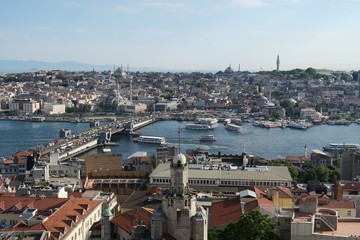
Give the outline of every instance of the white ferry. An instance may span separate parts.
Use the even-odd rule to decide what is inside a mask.
[[[187,124],[186,126],[186,129],[193,130],[211,130],[215,128],[214,126],[206,124],[200,124],[195,123],[191,124]]]
[[[327,146],[323,147],[324,152],[325,151],[334,152],[340,152],[344,151],[345,148],[347,148],[351,150],[360,150],[360,144],[346,143],[340,143],[342,144],[335,143],[331,143]]]
[[[206,136],[201,136],[199,139],[199,141],[203,141],[210,142],[216,141],[216,138],[212,135],[208,135]]]
[[[231,124],[227,124],[225,127],[227,130],[235,132],[241,132],[242,129],[240,128],[242,127],[234,124],[229,123]]]
[[[165,144],[165,142],[166,142],[164,137],[147,136],[140,136],[138,137],[133,139],[134,142],[146,143],[157,144]]]

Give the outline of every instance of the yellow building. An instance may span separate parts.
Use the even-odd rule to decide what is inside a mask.
[[[276,210],[280,210],[284,208],[293,208],[294,204],[293,198],[291,193],[290,189],[283,187],[276,187],[271,190],[272,199],[274,203]]]

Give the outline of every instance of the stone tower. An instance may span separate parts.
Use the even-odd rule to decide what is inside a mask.
[[[113,215],[109,209],[107,207],[102,213],[102,224],[101,239],[105,240],[109,240],[113,239],[111,225],[111,220],[113,216]]]
[[[163,197],[161,208],[157,208],[152,218],[152,239],[156,240],[162,238],[160,237],[166,233],[171,235],[178,240],[187,240],[191,239],[198,240],[207,240],[207,218],[205,210],[201,207],[196,205],[196,194],[189,189],[188,176],[188,164],[185,155],[180,153],[175,155],[170,165],[170,169],[171,179],[169,191],[167,195]]]
[[[278,54],[277,56],[277,62],[276,60],[277,71],[279,71],[280,67],[280,59]]]

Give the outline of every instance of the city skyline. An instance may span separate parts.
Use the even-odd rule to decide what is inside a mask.
[[[161,1],[151,0],[119,1],[59,1],[51,0],[31,1],[18,0],[0,3],[3,13],[0,17],[0,42],[1,60],[32,60],[52,62],[72,61],[98,65],[128,65],[138,68],[153,68],[179,70],[215,71],[224,69],[231,64],[236,71],[239,63],[243,71],[277,70],[276,60],[279,54],[281,62],[280,70],[313,67],[318,69],[347,70],[359,70],[359,61],[357,57],[360,53],[356,44],[360,39],[360,34],[357,30],[360,20],[357,10],[360,6],[359,0],[240,0]]]

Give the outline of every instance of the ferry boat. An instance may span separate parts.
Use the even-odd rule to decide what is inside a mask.
[[[216,138],[212,135],[208,135],[206,136],[201,136],[199,139],[199,141],[204,141],[211,142],[216,141]]]
[[[227,124],[225,127],[227,130],[235,132],[241,132],[241,126],[240,126],[233,124],[229,123],[231,124]]]
[[[45,118],[46,117],[36,116],[33,116],[26,118],[25,121],[36,122],[44,122]]]
[[[340,143],[342,144],[335,143],[331,143],[327,146],[323,147],[324,152],[325,151],[332,152],[340,152],[344,151],[345,148],[347,148],[351,150],[360,150],[360,144],[346,143]]]
[[[186,129],[193,130],[211,130],[215,128],[214,126],[206,124],[202,124],[195,123],[191,124],[187,124],[186,126]]]
[[[144,143],[159,144],[165,144],[165,142],[166,142],[164,137],[147,136],[140,136],[133,139],[134,142]]]

